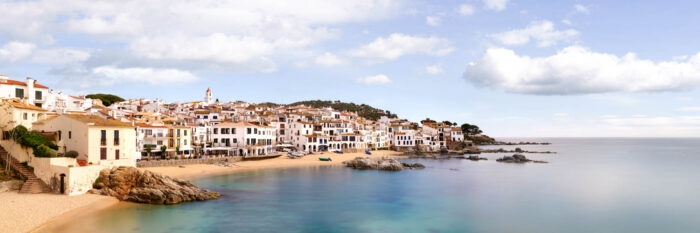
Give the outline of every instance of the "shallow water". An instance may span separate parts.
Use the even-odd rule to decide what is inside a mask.
[[[227,194],[218,200],[169,206],[139,205],[111,209],[77,221],[76,227],[67,227],[64,232],[75,232],[79,227],[107,232],[539,232],[700,232],[700,143],[699,139],[537,139],[552,142],[552,145],[518,146],[526,150],[559,152],[555,154],[526,154],[529,158],[548,161],[550,164],[504,164],[493,161],[502,154],[484,154],[489,161],[447,160],[418,160],[428,168],[398,172],[359,171],[338,167],[321,167],[269,170],[202,178],[194,181],[197,185]],[[517,146],[495,146],[511,149]]]

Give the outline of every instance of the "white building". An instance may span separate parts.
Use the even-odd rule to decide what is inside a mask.
[[[22,100],[29,104],[41,107],[46,103],[46,96],[49,90],[48,87],[38,84],[34,79],[30,78],[26,78],[26,82],[11,80],[6,76],[0,75],[0,98],[14,98]]]
[[[276,129],[270,126],[258,125],[246,122],[238,122],[234,123],[228,122],[223,122],[212,127],[212,147],[204,149],[207,151],[226,151],[226,155],[238,155],[242,156],[253,155],[265,155],[276,152]]]

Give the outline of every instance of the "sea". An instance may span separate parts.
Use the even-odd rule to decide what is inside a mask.
[[[73,233],[87,229],[103,232],[305,232],[375,232],[379,233],[444,232],[527,232],[538,233],[561,232],[629,232],[633,233],[656,232],[700,232],[700,138],[528,138],[523,139],[502,139],[508,141],[551,142],[549,145],[489,146],[484,148],[522,149],[532,151],[553,151],[557,154],[523,154],[529,158],[550,162],[545,164],[534,163],[514,164],[495,162],[496,158],[513,153],[480,154],[489,160],[475,161],[460,159],[431,160],[427,159],[405,159],[424,164],[426,169],[391,172],[352,169],[341,167],[309,167],[265,170],[208,177],[192,180],[197,185],[227,195],[216,200],[175,205],[128,205],[99,212],[79,219],[61,230]]]

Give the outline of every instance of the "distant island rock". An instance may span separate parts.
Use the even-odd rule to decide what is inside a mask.
[[[530,160],[523,155],[519,154],[515,154],[511,156],[505,156],[496,160],[497,162],[512,163],[525,163],[529,162],[538,163],[549,163],[545,161]]]
[[[395,171],[400,171],[406,169],[421,169],[426,167],[419,163],[415,163],[411,164],[407,163],[402,163],[394,159],[386,158],[379,158],[359,157],[354,158],[356,159],[345,161],[342,163],[351,168],[357,169],[370,170]]]
[[[488,160],[487,158],[481,157],[477,155],[471,155],[467,157],[464,157],[464,159],[466,159],[474,161],[484,160]]]
[[[556,152],[548,151],[533,151],[523,150],[520,148],[516,148],[513,150],[508,150],[501,148],[497,148],[499,149],[480,149],[479,152],[482,153],[531,153],[550,154],[556,154]]]
[[[128,201],[140,203],[157,204],[176,204],[184,202],[210,200],[222,196],[222,194],[202,189],[192,184],[188,181],[161,175],[146,170],[142,170],[132,167],[119,167],[111,169],[105,169],[101,171],[97,180],[90,191],[92,193],[115,197],[122,201]]]

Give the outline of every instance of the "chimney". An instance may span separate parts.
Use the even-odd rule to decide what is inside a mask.
[[[27,93],[25,94],[25,98],[27,98],[27,103],[33,105],[35,104],[35,95],[34,88],[35,80],[30,77],[27,77],[26,80],[27,89]]]

